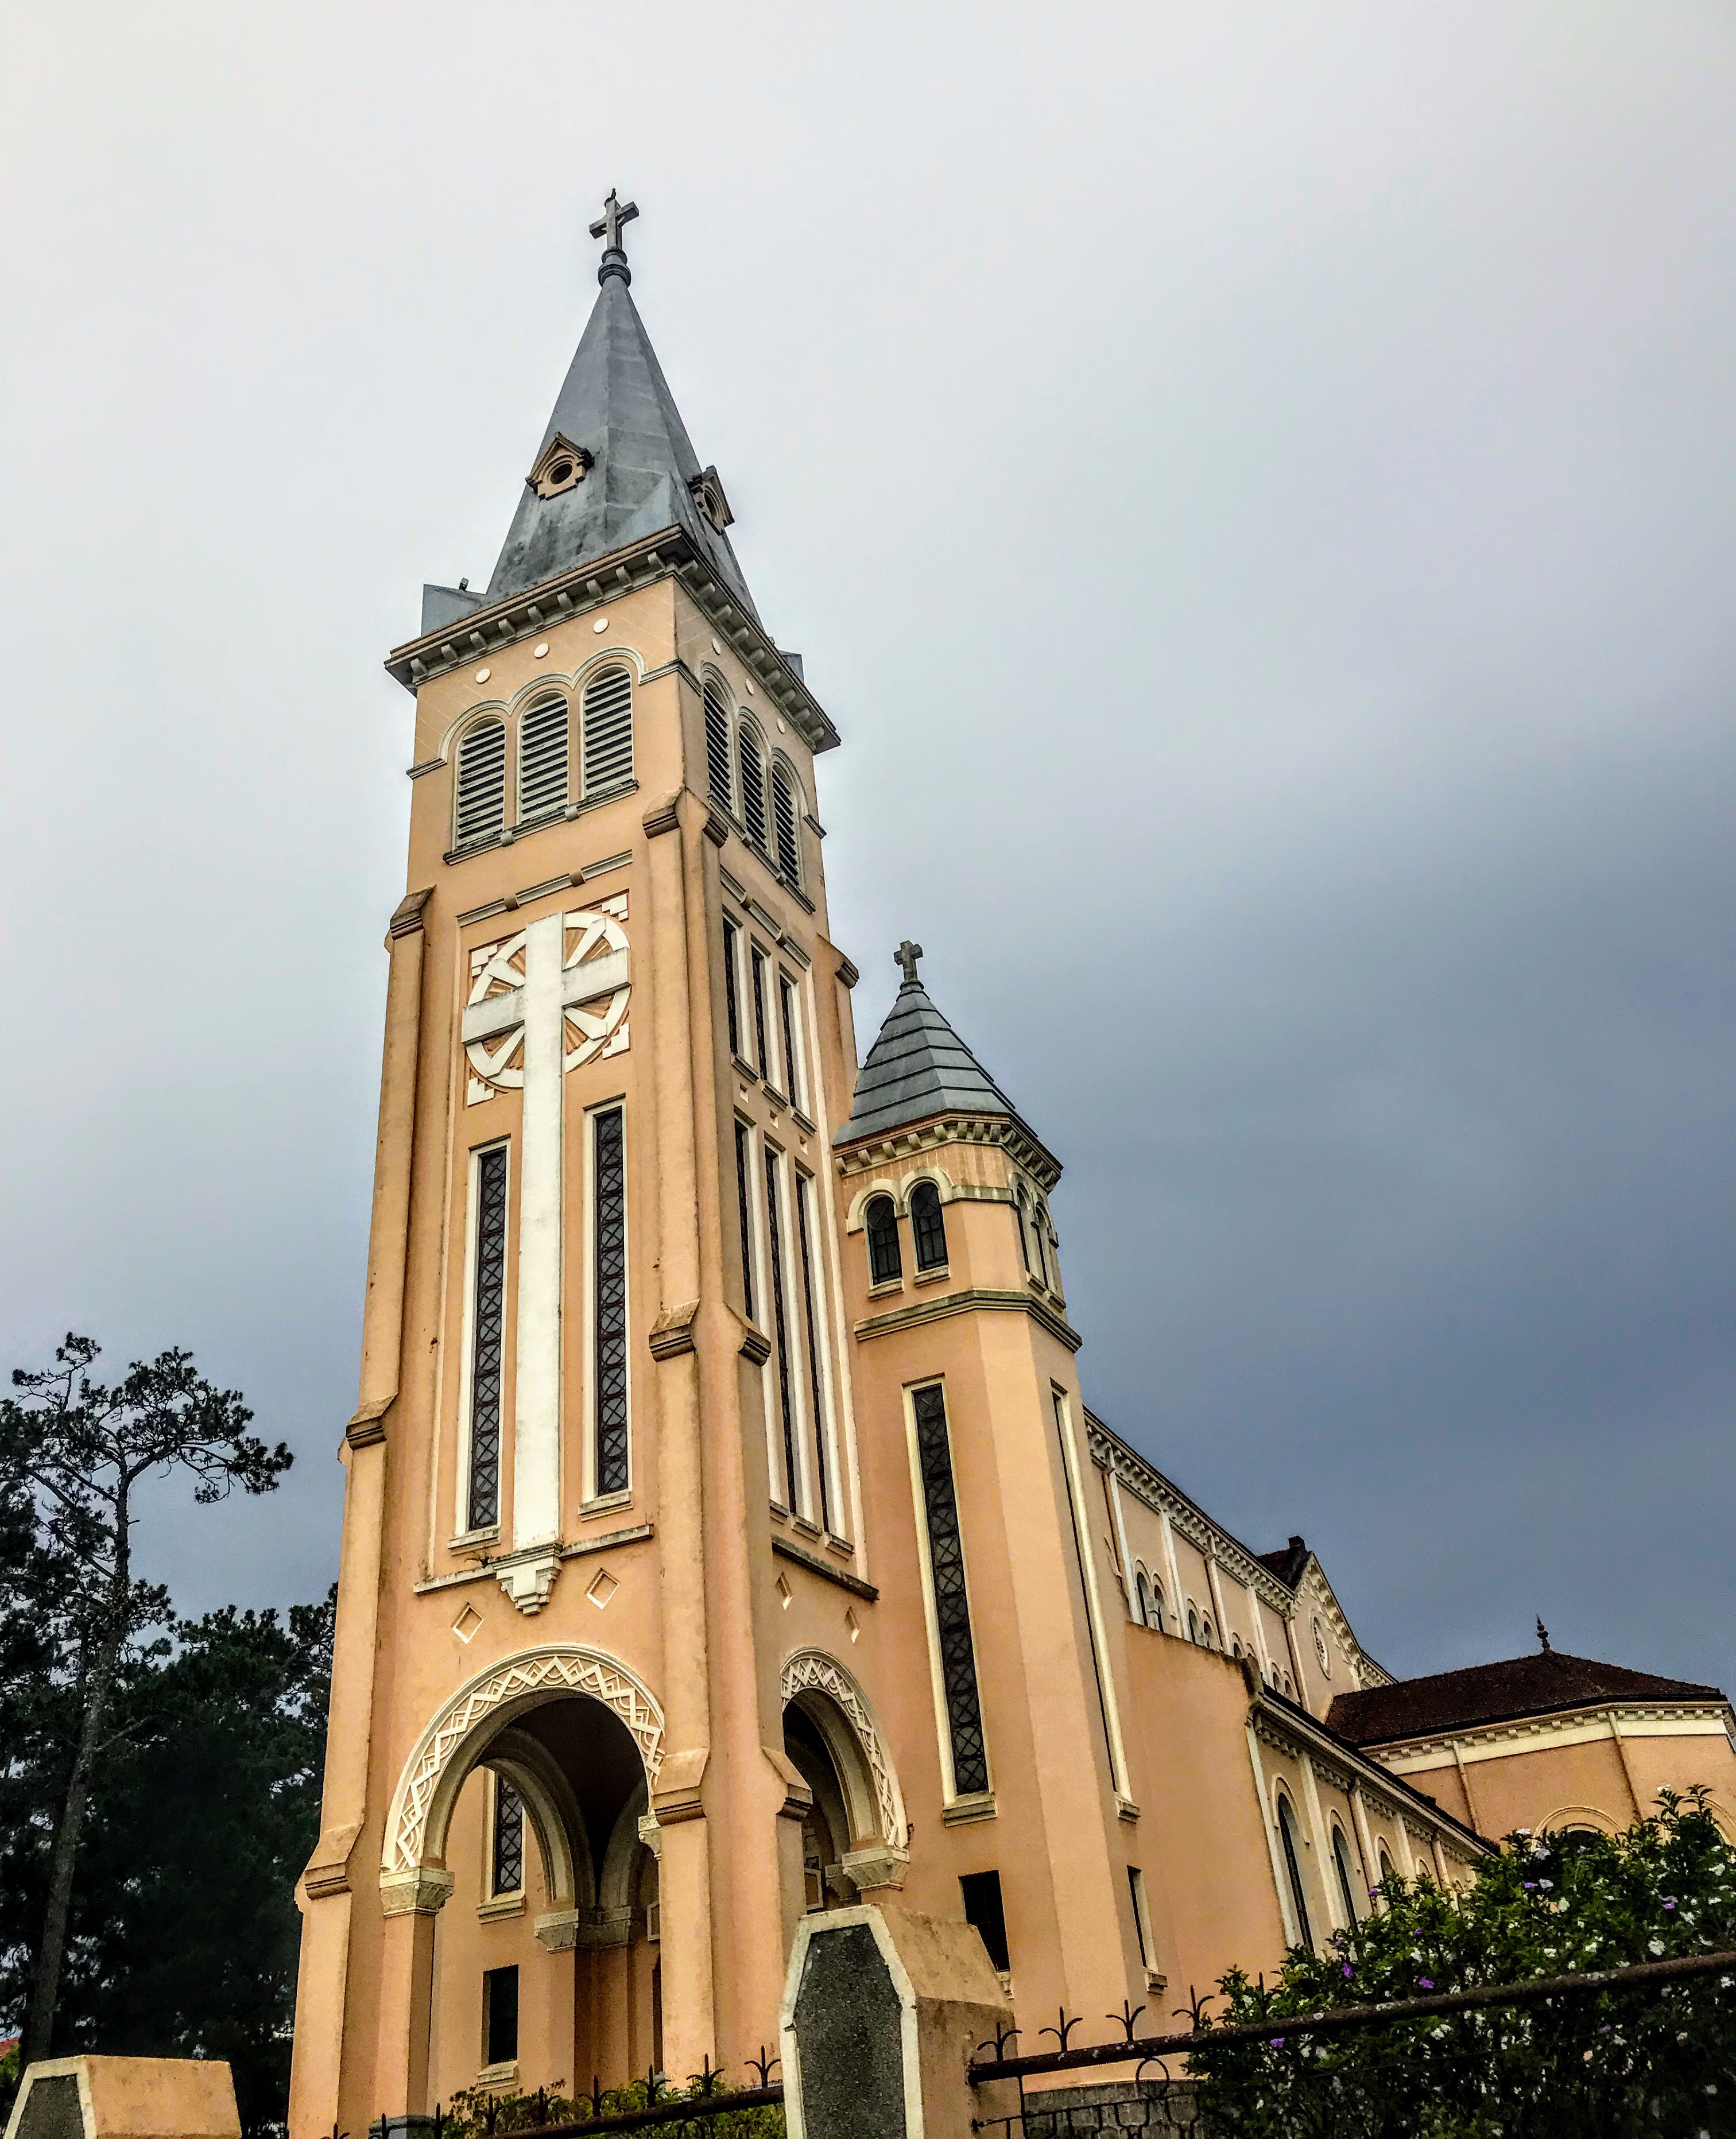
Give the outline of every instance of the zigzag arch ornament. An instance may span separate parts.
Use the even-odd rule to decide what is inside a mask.
[[[383,1875],[413,1870],[423,1863],[431,1812],[457,1753],[492,1714],[533,1696],[587,1696],[600,1701],[620,1718],[638,1745],[649,1787],[654,1788],[662,1758],[664,1717],[658,1701],[628,1667],[609,1654],[572,1644],[550,1644],[510,1657],[470,1681],[449,1698],[424,1730],[404,1766],[387,1823],[388,1846],[382,1866]]]
[[[906,1824],[901,1789],[886,1754],[864,1691],[842,1662],[820,1651],[810,1649],[795,1652],[784,1664],[781,1677],[781,1698],[785,1706],[800,1691],[814,1691],[824,1694],[842,1712],[858,1740],[870,1773],[881,1823],[881,1839],[902,1848],[906,1841]]]

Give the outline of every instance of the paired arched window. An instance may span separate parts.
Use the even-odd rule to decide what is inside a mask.
[[[465,736],[457,749],[455,786],[455,845],[462,847],[499,835],[504,823],[506,753],[506,729],[501,721],[491,719],[477,725]]]
[[[737,756],[740,780],[741,815],[750,844],[763,855],[769,855],[764,761],[759,731],[752,722],[743,718],[737,732]]]
[[[1215,1642],[1212,1622],[1207,1616],[1201,1620],[1201,1645],[1208,1649],[1215,1648]]]
[[[751,715],[736,709],[727,685],[718,671],[707,667],[702,678],[707,792],[712,801],[736,817],[750,844],[781,878],[800,889],[802,874],[800,825],[806,808],[795,772],[780,756],[769,751],[764,734]]]
[[[866,1208],[865,1221],[871,1285],[894,1282],[902,1278],[902,1262],[896,1208],[890,1196],[873,1197]]]
[[[1147,1626],[1151,1625],[1149,1595],[1146,1574],[1142,1569],[1136,1569],[1135,1579],[1135,1613],[1139,1624]]]
[[[775,760],[771,770],[772,830],[775,837],[778,871],[791,885],[800,885],[800,854],[799,834],[800,808],[795,784],[786,764]]]
[[[917,1182],[909,1197],[916,1264],[918,1271],[927,1271],[946,1267],[948,1258],[944,1223],[938,1188],[931,1179]]]
[[[536,697],[517,719],[515,820],[520,827],[528,827],[565,810],[572,796],[572,712],[567,698],[558,690]],[[628,668],[611,664],[589,678],[580,697],[578,722],[579,795],[584,800],[599,799],[627,786],[633,775],[633,684]],[[501,835],[506,825],[507,724],[491,716],[467,732],[457,747],[454,790],[454,847],[460,849],[492,841]]]
[[[1334,1822],[1333,1831],[1333,1854],[1348,1926],[1353,1928],[1359,1918],[1355,1899],[1355,1882],[1352,1877],[1348,1842],[1343,1828]]]
[[[1164,1625],[1164,1595],[1160,1581],[1154,1576],[1151,1583],[1151,1602],[1150,1611],[1147,1623],[1157,1630],[1162,1631]]]
[[[1394,1875],[1394,1868],[1389,1853],[1384,1843],[1379,1847],[1378,1858],[1380,1882],[1383,1887]]]
[[[1197,1613],[1191,1603],[1187,1608],[1186,1619],[1188,1639],[1197,1646],[1200,1641],[1200,1628]]]
[[[1299,1944],[1310,1949],[1313,1945],[1299,1857],[1294,1814],[1288,1795],[1281,1792],[1278,1795],[1278,1818],[1280,1837],[1297,1921]]]

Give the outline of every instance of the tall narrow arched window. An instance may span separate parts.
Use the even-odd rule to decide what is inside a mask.
[[[872,1200],[866,1209],[865,1220],[871,1284],[877,1285],[895,1281],[902,1278],[902,1260],[895,1207],[890,1197],[880,1196]]]
[[[1348,1926],[1353,1928],[1357,1922],[1358,1914],[1355,1900],[1355,1883],[1352,1873],[1348,1844],[1343,1828],[1335,1824],[1333,1830],[1333,1853]]]
[[[595,674],[585,687],[582,702],[583,792],[589,798],[631,780],[633,770],[632,683],[627,669],[613,666]]]
[[[557,696],[540,700],[526,710],[521,720],[517,800],[517,820],[523,824],[565,805],[568,789],[569,711],[565,698]]]
[[[1149,1616],[1150,1609],[1147,1579],[1143,1569],[1136,1569],[1135,1582],[1135,1614],[1139,1623],[1147,1626],[1151,1623]]]
[[[1187,1611],[1186,1620],[1189,1640],[1197,1645],[1200,1639],[1200,1631],[1197,1613],[1191,1604]]]
[[[504,823],[506,734],[504,725],[498,720],[488,720],[472,730],[457,746],[455,791],[455,846],[461,847],[499,835]]]
[[[946,1267],[948,1259],[945,1228],[938,1189],[933,1181],[925,1180],[917,1182],[911,1192],[910,1202],[915,1257],[917,1270],[926,1271]]]
[[[792,886],[800,886],[800,854],[799,835],[800,805],[795,783],[787,768],[780,762],[774,762],[771,776],[773,830],[775,834],[778,871]]]
[[[1216,1646],[1212,1621],[1207,1617],[1202,1620],[1201,1630],[1201,1645],[1208,1649],[1212,1649]]]
[[[726,688],[716,672],[708,669],[704,673],[702,685],[707,785],[710,798],[726,810],[733,806],[729,701]]]
[[[1288,1796],[1279,1792],[1278,1800],[1278,1818],[1281,1840],[1298,1929],[1298,1944],[1311,1948],[1313,1945],[1296,1833],[1294,1815]]]
[[[744,720],[739,723],[737,740],[741,817],[751,842],[762,854],[768,853],[768,830],[764,768],[757,730],[752,722]]]
[[[1151,1605],[1147,1623],[1160,1632],[1164,1628],[1164,1595],[1160,1581],[1153,1576],[1151,1585]]]

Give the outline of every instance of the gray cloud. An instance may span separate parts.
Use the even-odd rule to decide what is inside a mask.
[[[165,1525],[157,1562],[188,1605],[308,1594],[335,1563],[338,1432],[353,1401],[384,974],[378,939],[402,881],[408,706],[377,663],[413,626],[420,580],[486,574],[590,296],[584,222],[611,182],[638,197],[634,288],[702,456],[723,469],[756,598],[844,731],[821,790],[836,933],[863,964],[863,1045],[892,991],[891,944],[917,933],[936,995],[1068,1164],[1057,1208],[1092,1401],[1256,1547],[1306,1531],[1375,1652],[1402,1671],[1521,1649],[1539,1609],[1562,1647],[1730,1683],[1729,932],[1736,303],[1736,32],[1724,10],[1550,6],[813,11],[315,6],[267,21],[186,3],[18,24],[5,137],[12,188],[0,418],[10,479],[1,564],[15,625],[7,723],[6,1354],[33,1358],[70,1323],[129,1352],[182,1339],[303,1451],[278,1500]]]

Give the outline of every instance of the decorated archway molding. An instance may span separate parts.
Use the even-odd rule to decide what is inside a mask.
[[[864,1689],[842,1662],[822,1651],[810,1648],[796,1652],[784,1663],[780,1695],[785,1706],[805,1691],[822,1694],[841,1715],[855,1739],[868,1772],[879,1821],[881,1841],[901,1850],[905,1843],[907,1828],[902,1794],[893,1767],[884,1746]]]
[[[387,1822],[383,1877],[413,1872],[443,1853],[446,1825],[459,1787],[491,1737],[513,1716],[565,1696],[589,1696],[610,1709],[626,1726],[638,1746],[648,1783],[653,1788],[661,1762],[664,1718],[657,1698],[627,1666],[609,1654],[575,1644],[550,1644],[518,1652],[474,1676],[449,1698],[423,1731],[403,1770]]]

